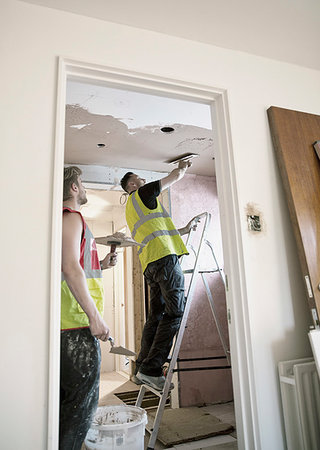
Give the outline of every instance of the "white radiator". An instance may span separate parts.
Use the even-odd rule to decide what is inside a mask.
[[[281,392],[287,445],[288,450],[320,450],[320,382],[319,377],[315,363],[312,358],[306,358],[292,361],[279,362],[279,371]]]

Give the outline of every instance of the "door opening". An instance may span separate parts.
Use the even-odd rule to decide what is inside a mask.
[[[89,65],[67,61],[60,59],[60,76],[58,102],[57,141],[55,168],[55,186],[61,183],[55,194],[54,202],[54,218],[61,207],[60,202],[61,185],[64,159],[63,145],[65,128],[64,121],[65,113],[64,108],[66,96],[66,84],[68,79],[80,79],[84,81],[98,81],[113,86],[133,89],[140,92],[147,92],[189,100],[210,105],[216,138],[216,165],[218,185],[223,193],[219,198],[224,218],[226,211],[231,210],[233,219],[226,224],[222,219],[222,236],[224,251],[225,266],[229,276],[229,283],[234,282],[234,288],[240,287],[237,293],[237,302],[244,299],[244,279],[242,271],[242,266],[239,237],[234,231],[237,227],[237,216],[233,210],[234,200],[236,196],[233,180],[232,150],[230,143],[230,134],[228,130],[226,97],[223,91],[175,82],[147,77],[135,74],[129,74],[115,70],[103,70]],[[255,398],[253,387],[250,383],[251,378],[246,374],[252,364],[249,342],[250,336],[247,327],[247,318],[241,315],[243,310],[233,310],[233,301],[232,294],[228,294],[228,307],[234,314],[234,322],[229,326],[233,366],[236,370],[233,384],[236,404],[236,412],[239,441],[248,442],[253,442],[257,431],[254,418]],[[52,433],[49,433],[49,448],[54,448],[54,444],[57,434],[57,404],[52,393],[57,392],[58,370],[56,357],[59,353],[58,345],[57,320],[59,313],[52,301],[51,348],[54,349],[51,364],[51,379],[49,397],[50,406],[49,411],[49,422]],[[55,294],[58,289],[58,272],[56,268],[56,262],[60,260],[57,244],[61,235],[61,224],[57,220],[53,225],[53,242],[52,289],[51,294]],[[239,342],[243,344],[240,349],[235,340],[236,334]],[[238,361],[240,357],[246,364],[239,366]]]

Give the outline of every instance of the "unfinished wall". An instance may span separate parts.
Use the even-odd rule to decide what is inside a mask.
[[[171,198],[172,216],[177,227],[182,227],[194,216],[203,212],[208,212],[212,215],[207,237],[213,246],[219,264],[223,269],[223,262],[219,208],[215,177],[198,176],[187,173],[184,178],[171,187]],[[187,324],[179,356],[181,358],[200,358],[225,355],[217,330],[201,277],[199,277],[193,298]],[[229,401],[233,399],[231,372],[228,368],[223,370],[189,371],[179,373],[180,385],[180,406],[190,406]],[[228,334],[225,289],[218,273],[205,275],[217,309],[217,316],[223,332],[224,339],[228,343]],[[181,368],[201,367],[221,365],[229,365],[225,360],[217,360],[216,362],[210,361],[185,362],[180,364]],[[201,268],[206,269],[215,268],[215,264],[208,247],[204,247],[201,258]],[[194,247],[197,248],[204,223],[203,219],[193,238]],[[194,263],[194,258],[191,253],[190,257],[185,258],[183,264],[190,268]],[[190,275],[186,275],[186,286],[190,281]],[[214,173],[213,163],[211,172]]]
[[[277,365],[278,361],[309,356],[311,352],[307,336],[310,320],[288,211],[270,137],[266,109],[272,105],[320,114],[320,72],[243,53],[75,15],[14,0],[2,0],[0,20],[1,38],[2,123],[0,176],[3,214],[2,229],[1,288],[2,310],[1,343],[3,392],[2,396],[1,445],[8,450],[23,450],[45,449],[54,436],[48,434],[49,343],[50,315],[49,293],[50,285],[51,234],[58,56],[214,87],[228,90],[228,113],[226,119],[230,121],[232,154],[230,163],[234,172],[236,194],[234,210],[239,220],[239,250],[244,262],[244,304],[234,305],[245,312],[249,353],[253,359],[248,375],[252,389],[250,397],[241,400],[253,410],[256,448],[264,450],[274,449],[281,450],[285,447]],[[256,203],[264,215],[267,229],[261,237],[248,234],[245,211],[248,202]],[[23,380],[23,388],[19,394],[19,423],[17,423],[17,388]],[[229,219],[221,213],[221,224],[227,224]],[[238,403],[238,412],[243,405]]]

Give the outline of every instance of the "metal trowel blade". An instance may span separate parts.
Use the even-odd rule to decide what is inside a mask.
[[[128,356],[136,356],[136,353],[125,348],[121,346],[113,346],[112,348],[111,346],[110,353],[111,353]]]
[[[114,340],[110,335],[108,339],[111,345],[110,353],[111,353],[128,356],[136,356],[136,353],[125,348],[121,346],[115,346],[114,344]]]

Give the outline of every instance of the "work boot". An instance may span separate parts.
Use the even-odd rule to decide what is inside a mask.
[[[131,381],[137,385],[141,385],[143,384],[141,380],[137,378],[136,374],[133,374],[131,377]]]
[[[141,381],[144,384],[146,384],[155,389],[159,391],[163,391],[165,382],[166,380],[164,376],[162,376],[156,377],[144,374],[142,372],[138,372],[136,375],[137,379]],[[174,387],[173,383],[171,383],[170,386],[169,390],[172,390]]]

